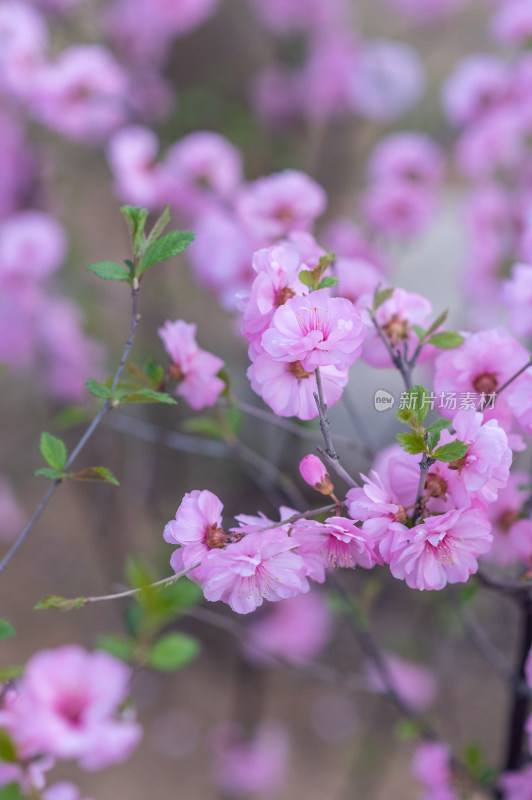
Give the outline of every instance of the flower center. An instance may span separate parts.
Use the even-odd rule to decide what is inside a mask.
[[[437,555],[439,562],[444,566],[450,567],[454,566],[454,560],[451,543],[448,537],[444,537],[434,549]]]
[[[288,369],[290,373],[294,375],[298,379],[304,379],[309,378],[312,373],[307,372],[302,365],[302,363],[299,359],[298,361],[292,362],[288,365]]]
[[[496,522],[499,527],[506,533],[508,532],[511,527],[519,518],[519,513],[515,510],[510,509],[506,509],[497,517]]]
[[[225,546],[227,539],[225,531],[213,524],[214,525],[207,526],[205,534],[205,543],[209,549],[221,549]]]
[[[490,394],[496,391],[498,384],[495,374],[485,372],[480,374],[474,379],[473,384],[474,387],[479,393]]]
[[[320,309],[316,307],[312,307],[302,309],[297,316],[297,320],[302,333],[306,336],[310,332],[316,330],[321,332],[324,340],[329,336],[330,328],[329,311]]]
[[[440,476],[435,473],[429,473],[426,480],[425,487],[426,494],[430,497],[444,497],[448,488],[447,482]]]
[[[172,363],[168,368],[168,372],[171,377],[177,381],[181,380],[185,376],[181,368],[178,364]]]
[[[74,695],[62,697],[59,701],[56,707],[57,713],[69,723],[73,727],[80,727],[82,723],[83,712],[85,706],[85,702],[84,698]]]
[[[382,329],[386,334],[390,340],[392,345],[395,345],[399,339],[406,339],[408,336],[408,322],[400,317],[398,314],[394,314],[382,327]]]
[[[281,205],[276,209],[274,216],[279,222],[289,223],[293,221],[295,217],[293,208],[287,205]]]
[[[277,291],[276,298],[276,303],[277,307],[278,307],[286,303],[287,301],[295,296],[295,292],[287,287],[285,287],[278,292]]]

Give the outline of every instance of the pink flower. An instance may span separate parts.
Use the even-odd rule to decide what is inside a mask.
[[[284,129],[296,120],[301,115],[302,95],[302,81],[299,72],[286,68],[283,64],[268,64],[268,65],[259,71],[252,81],[251,96],[252,106],[262,125],[273,130]]]
[[[450,766],[451,752],[449,746],[439,742],[425,742],[417,746],[411,766],[413,776],[425,786],[427,793],[422,800],[458,800],[458,796],[452,788],[452,774]]]
[[[154,132],[147,128],[138,125],[123,128],[113,135],[109,142],[107,149],[107,157],[115,178],[115,189],[118,195],[126,201],[132,204],[145,206],[151,209],[156,208],[163,204],[166,193],[167,176],[162,165],[156,163],[159,146],[158,140]]]
[[[416,103],[422,95],[425,84],[425,77],[422,64],[416,52],[408,45],[402,42],[384,39],[366,40],[361,51],[357,67],[355,94],[355,107],[362,116],[378,121],[387,121],[395,119]]]
[[[407,516],[405,508],[389,488],[385,486],[378,473],[372,470],[371,479],[364,476],[365,485],[361,488],[354,488],[349,490],[346,496],[348,513],[355,520],[363,523],[361,528],[372,540],[375,547],[384,561],[388,563],[393,553],[402,542],[408,538],[408,530],[405,525]],[[417,478],[419,478],[419,468],[416,463]],[[415,499],[415,492],[412,492],[412,503]]]
[[[384,258],[378,252],[353,221],[347,218],[336,218],[326,224],[320,237],[329,250],[339,256],[368,262],[375,266],[380,272],[385,270]]]
[[[244,654],[255,664],[271,664],[273,660],[268,654],[277,657],[294,664],[310,663],[323,648],[329,638],[333,622],[331,613],[318,591],[311,590],[306,594],[300,594],[286,600],[264,607],[257,618],[252,617],[247,630],[247,636],[243,643]]]
[[[418,185],[409,181],[391,179],[377,181],[366,189],[362,197],[362,212],[368,223],[377,231],[389,236],[394,236],[403,238],[412,236],[422,231],[434,216],[435,208],[433,193],[422,184]]]
[[[359,61],[359,45],[353,36],[344,29],[339,28],[323,33],[312,42],[307,60],[300,73],[300,82],[301,104],[306,117],[314,120],[332,118],[351,113],[355,110]]]
[[[195,340],[196,332],[196,324],[187,324],[182,319],[174,322],[167,321],[164,326],[157,330],[172,361],[169,371],[172,377],[179,381],[176,394],[183,397],[190,406],[196,410],[213,405],[225,386],[224,382],[216,376],[223,366],[223,361],[212,354],[200,349]]]
[[[502,287],[502,300],[509,310],[509,324],[513,332],[520,337],[529,337],[532,333],[532,323],[530,311],[532,300],[532,264],[517,263],[512,268],[511,279],[503,282]]]
[[[492,545],[491,525],[485,512],[477,508],[450,511],[438,516],[429,517],[410,531],[410,539],[404,542],[392,555],[390,569],[395,578],[404,580],[411,588],[433,590],[440,590],[448,583],[464,582],[478,570],[477,557],[487,552]]]
[[[400,289],[394,289],[391,297],[379,306],[375,314],[376,320],[393,351],[400,350],[402,354],[406,351],[408,358],[412,358],[419,342],[418,338],[413,329],[413,325],[418,325],[424,328],[428,327],[430,318],[432,314],[432,306],[429,300],[422,296]],[[368,321],[368,334],[364,343],[362,355],[363,360],[375,367],[392,367],[392,362],[388,350],[385,346],[372,323]],[[430,345],[424,347],[420,355],[419,362],[421,363],[431,357],[435,349]]]
[[[506,396],[506,400],[510,409],[524,430],[529,433],[532,432],[532,404],[531,400],[532,380],[532,375],[530,369],[508,387],[505,391]]]
[[[25,758],[44,752],[60,759],[77,759],[84,770],[97,770],[127,759],[141,738],[141,729],[134,720],[118,719],[118,711],[128,693],[131,670],[120,661],[103,652],[89,653],[74,644],[52,650],[44,650],[35,655],[28,661],[17,698],[0,714],[0,724],[8,730],[17,745],[18,752]]]
[[[386,288],[387,280],[381,271],[372,263],[359,257],[340,257],[335,259],[334,266],[335,277],[337,277],[339,282],[336,292],[338,296],[348,299],[358,307],[362,309],[372,305],[372,300],[377,287]]]
[[[526,156],[526,139],[529,127],[520,107],[498,107],[472,123],[462,135],[457,144],[456,160],[461,171],[469,178],[480,179],[490,176],[501,170],[515,170]]]
[[[252,612],[266,600],[275,601],[287,598],[308,590],[303,561],[293,550],[298,544],[284,532],[274,529],[260,533],[248,533],[239,541],[233,543],[222,550],[212,550],[203,561],[203,591],[207,600],[214,601],[221,600],[229,604],[236,613],[246,614]]]
[[[499,786],[503,793],[503,800],[532,800],[532,765],[526,765],[520,770],[511,772],[507,772],[502,775],[499,780]]]
[[[42,800],[82,800],[80,792],[78,787],[71,783],[62,781],[54,784],[45,789],[41,794]]]
[[[306,559],[307,555],[319,556],[325,566],[331,568],[353,568],[358,565],[366,569],[370,569],[377,563],[383,563],[375,548],[376,540],[362,528],[357,527],[353,520],[343,517],[336,516],[327,518],[324,523],[302,520],[297,523],[292,534],[298,540],[302,537],[306,546],[300,554]],[[306,549],[307,553],[303,554]]]
[[[381,140],[372,153],[368,165],[369,178],[373,181],[396,180],[432,185],[440,182],[443,176],[444,168],[444,158],[440,147],[429,137],[421,133],[412,133],[403,132],[390,135]]]
[[[242,158],[240,151],[221,135],[210,131],[197,131],[186,136],[169,148],[165,160],[165,167],[168,171],[169,185],[168,201],[188,218],[198,215],[211,205],[227,202],[233,198],[242,180],[243,173]]]
[[[468,0],[387,0],[388,4],[404,14],[411,21],[420,25],[436,23],[454,13],[462,7]]]
[[[37,210],[29,210],[19,212],[0,223],[0,284],[5,288],[9,287],[16,288],[29,281],[43,281],[59,269],[66,254],[67,242],[63,228],[52,216]]]
[[[36,91],[35,104],[36,112],[43,123],[70,139],[101,142],[126,119],[127,76],[108,50],[97,45],[74,45],[64,51],[56,61],[42,70]]]
[[[352,365],[360,355],[366,332],[366,327],[359,312],[350,301],[343,298],[329,298],[327,290],[318,290],[307,296],[291,298],[275,312],[270,328],[262,335],[262,345],[266,351],[274,360],[292,363],[300,360],[303,370],[312,371],[319,366],[336,366],[340,369],[345,369]]]
[[[288,3],[284,0],[251,0],[263,23],[277,34],[286,35],[301,31],[306,31],[322,33],[324,28],[336,26],[344,21],[344,17],[347,10],[345,0],[292,0]]]
[[[272,722],[262,722],[251,738],[246,738],[242,729],[237,724],[227,723],[216,726],[211,737],[214,754],[213,765],[213,776],[216,784],[222,793],[243,798],[250,795],[275,793],[282,787],[286,779],[289,739],[286,729],[281,724]]]
[[[48,32],[46,24],[40,13],[28,3],[15,0],[14,2],[4,3],[0,6],[0,38],[2,45],[0,56],[0,89],[20,99],[30,99],[35,86],[35,82],[44,63],[48,42]]]
[[[309,231],[315,219],[322,214],[326,206],[326,196],[322,187],[304,173],[293,170],[287,170],[259,179],[243,188],[237,201],[237,213],[253,235],[267,242],[281,237],[298,230]]]
[[[177,544],[182,547],[173,553],[170,562],[176,573],[184,569],[188,569],[203,561],[207,553],[213,548],[223,548],[227,540],[227,536],[222,527],[222,513],[223,505],[217,496],[207,490],[194,490],[185,495],[176,513],[175,518],[166,524],[163,534],[164,540],[171,544]],[[199,575],[201,571],[194,571]]]
[[[471,55],[461,61],[446,81],[443,90],[442,101],[445,112],[449,120],[457,126],[467,124],[477,119],[493,108],[498,106],[507,96],[510,84],[510,77],[507,64],[494,56],[488,55]]]
[[[309,454],[302,459],[299,466],[299,470],[301,475],[308,485],[325,495],[330,495],[333,490],[333,485],[329,476],[321,460],[313,454]]]
[[[494,538],[493,545],[490,551],[486,554],[485,558],[504,566],[521,561],[527,565],[532,563],[532,520],[522,516],[525,502],[529,493],[526,488],[529,484],[530,476],[522,470],[513,471],[506,486],[499,491],[497,499],[488,506],[487,510],[493,527],[492,531]]]
[[[418,713],[425,713],[434,702],[437,690],[436,680],[431,670],[418,664],[401,659],[394,655],[385,654],[385,663],[390,680],[397,693],[407,704],[413,710]],[[387,692],[381,676],[373,664],[368,662],[367,669],[370,686],[375,692]]]
[[[498,8],[492,20],[491,28],[496,39],[500,42],[515,45],[526,44],[532,37],[532,8],[521,0],[505,0],[505,3]]]
[[[276,414],[285,417],[294,416],[304,420],[309,420],[319,416],[314,396],[317,391],[317,385],[314,371],[307,371],[302,365],[301,361],[287,362],[277,361],[265,352],[253,357],[253,362],[249,368],[247,374],[253,389]],[[339,400],[348,381],[348,369],[341,370],[334,366],[326,366],[320,368],[324,396],[326,404],[331,407]]]

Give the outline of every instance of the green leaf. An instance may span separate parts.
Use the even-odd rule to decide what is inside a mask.
[[[135,640],[129,637],[118,635],[103,635],[98,638],[96,645],[97,649],[103,650],[109,653],[119,659],[126,662],[131,662],[135,660],[135,655],[136,645]]]
[[[144,230],[148,214],[147,209],[125,205],[121,210],[127,222],[131,233],[133,250],[136,256],[140,255],[144,250],[146,242]]]
[[[16,632],[12,625],[6,620],[0,617],[0,641],[1,641],[15,635]]]
[[[300,282],[312,289],[315,288],[315,281],[314,272],[311,270],[302,270],[298,275]]]
[[[110,390],[106,385],[91,378],[86,383],[86,387],[89,392],[94,396],[100,399],[108,399],[112,396]]]
[[[153,265],[167,260],[176,255],[185,251],[195,238],[195,234],[187,231],[174,231],[163,236],[151,244],[145,251],[140,263],[137,275],[139,278],[145,273],[147,269]]]
[[[453,331],[447,331],[435,334],[428,339],[428,343],[445,350],[453,349],[459,347],[464,341],[464,337],[458,333]]]
[[[51,595],[44,598],[35,605],[34,609],[39,610],[52,608],[66,611],[73,610],[77,610],[85,604],[86,600],[84,597],[73,598],[71,599],[59,596]]]
[[[162,671],[173,671],[183,667],[196,658],[199,653],[200,648],[198,640],[186,634],[180,633],[170,633],[159,639],[150,649],[146,662],[148,666],[154,669]]]
[[[154,390],[146,388],[141,388],[131,393],[121,394],[117,398],[121,404],[142,403],[148,403],[152,402],[157,403],[164,403],[173,405],[177,405],[177,400],[164,392],[158,392]]]
[[[428,329],[425,333],[425,337],[430,337],[437,329],[443,325],[447,318],[448,314],[448,310],[441,313]]]
[[[422,729],[420,720],[409,718],[402,720],[396,724],[394,731],[397,738],[402,741],[410,741],[419,739]]]
[[[466,747],[464,753],[464,761],[466,766],[474,777],[478,777],[480,773],[484,770],[484,756],[482,746],[477,742],[471,742]]]
[[[25,795],[23,795],[20,787],[18,783],[10,783],[3,786],[0,790],[0,800],[25,800]]]
[[[68,480],[100,482],[107,482],[117,486],[121,485],[109,469],[102,467],[89,467],[75,473],[71,473],[67,475]]]
[[[174,583],[159,589],[159,594],[161,601],[166,607],[176,611],[196,605],[202,601],[203,597],[203,593],[201,589],[197,584],[185,577],[183,577]]]
[[[468,448],[466,444],[458,440],[455,440],[436,449],[433,455],[434,459],[447,463],[459,460],[466,454]]]
[[[451,425],[451,421],[447,419],[442,418],[429,425],[426,429],[428,433],[427,440],[427,445],[430,452],[436,447],[439,442],[442,430],[449,427]]]
[[[17,757],[16,748],[8,732],[4,729],[0,728],[0,762],[7,762],[12,763],[17,761]]]
[[[126,579],[128,586],[134,589],[142,589],[149,586],[154,582],[154,578],[150,570],[142,560],[136,556],[129,556],[126,563],[125,572]]]
[[[46,432],[42,432],[40,440],[40,452],[46,462],[53,468],[60,471],[63,471],[67,458],[67,450],[64,442],[60,439]]]
[[[222,397],[226,399],[231,400],[231,382],[230,375],[226,367],[222,367],[217,373],[217,377],[223,381],[225,385],[224,389],[221,394]]]
[[[23,674],[25,668],[21,665],[13,665],[6,667],[0,667],[0,682],[10,680]]]
[[[190,433],[197,433],[214,438],[223,439],[224,435],[223,431],[219,423],[211,417],[192,417],[182,422],[181,427],[183,431]]]
[[[405,432],[397,434],[397,440],[405,451],[411,454],[416,454],[426,452],[427,448],[426,442],[421,434],[414,431],[409,432]]]
[[[153,226],[146,241],[146,246],[149,247],[162,233],[167,226],[170,221],[170,206],[167,204],[163,211]]]
[[[470,602],[476,596],[478,589],[478,585],[472,581],[468,581],[460,590],[458,596],[458,602],[463,605],[465,605]]]
[[[411,327],[421,342],[421,340],[423,340],[425,333],[424,329],[419,326],[420,325],[413,324]]]
[[[115,262],[109,261],[102,261],[88,265],[87,270],[106,280],[130,281],[130,277],[128,271],[121,265]]]
[[[394,289],[391,287],[381,290],[377,289],[374,294],[373,307],[373,311],[376,311],[381,305],[392,297]]]
[[[331,276],[326,276],[321,279],[318,285],[318,289],[328,288],[333,287],[339,284],[339,279]]]
[[[163,377],[165,372],[164,367],[158,364],[152,359],[150,358],[146,363],[144,367],[144,371],[150,382],[153,387],[158,387]]]
[[[396,413],[397,419],[402,422],[411,426],[417,425],[417,420],[410,409],[399,408]]]
[[[418,426],[422,424],[428,412],[433,404],[430,393],[421,385],[414,385],[410,391],[402,393],[401,401],[404,405],[404,408],[399,409],[397,413],[400,420],[411,425],[417,422]]]
[[[48,478],[52,480],[62,480],[64,477],[64,472],[60,471],[53,468],[40,468],[34,472],[34,476],[43,476]]]

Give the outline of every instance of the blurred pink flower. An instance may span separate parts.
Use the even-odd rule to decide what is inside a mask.
[[[167,175],[163,166],[156,161],[159,148],[158,138],[151,129],[138,125],[123,128],[116,132],[109,141],[107,148],[107,157],[114,176],[116,193],[126,202],[152,209],[157,208],[163,204],[167,193]]]
[[[514,45],[526,45],[532,38],[532,8],[521,0],[504,0],[506,1],[497,8],[492,20],[491,29],[495,38],[502,43]]]
[[[385,654],[385,664],[389,678],[395,690],[411,709],[420,714],[424,713],[433,705],[437,691],[437,683],[433,672],[428,668],[416,663],[402,659],[394,655]],[[371,688],[377,692],[387,692],[381,676],[374,665],[368,661],[367,668],[368,676]]]
[[[498,784],[503,794],[503,800],[532,800],[532,765],[526,765],[520,771],[506,772],[500,778]]]
[[[423,784],[428,793],[424,795],[423,800],[459,800],[458,796],[452,787],[452,774],[450,765],[451,751],[448,745],[438,742],[424,742],[416,747],[411,767],[412,775]]]
[[[438,184],[443,177],[444,169],[444,155],[439,145],[426,134],[415,132],[401,132],[384,137],[374,149],[371,154],[367,169],[370,180],[398,180],[429,185]]]
[[[378,232],[391,237],[408,238],[421,232],[433,218],[436,210],[434,195],[431,190],[422,184],[417,184],[410,181],[391,179],[377,181],[368,186],[362,194],[361,201],[362,212],[368,224]]]
[[[530,492],[526,488],[529,484],[530,477],[524,470],[516,470],[511,473],[507,485],[499,491],[497,499],[486,508],[492,524],[492,531],[494,539],[492,549],[483,557],[495,562],[503,567],[520,561],[526,564],[532,564],[532,521],[527,518],[522,518],[523,507]]]
[[[503,60],[491,55],[478,54],[469,56],[460,61],[446,81],[443,87],[442,100],[444,110],[450,122],[457,126],[468,124],[480,118],[488,111],[498,106],[507,98],[510,86],[510,76],[508,66]]]

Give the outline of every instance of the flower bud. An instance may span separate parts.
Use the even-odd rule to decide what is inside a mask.
[[[334,488],[329,475],[320,459],[313,454],[309,454],[302,459],[299,466],[301,475],[306,482],[316,490],[325,495],[330,495]]]

